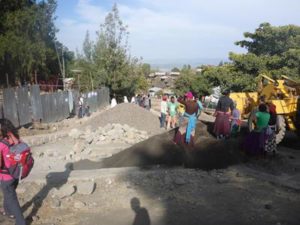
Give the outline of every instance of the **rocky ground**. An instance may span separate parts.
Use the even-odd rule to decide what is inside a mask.
[[[211,123],[198,122],[196,145],[195,149],[183,149],[172,142],[174,131],[166,131],[158,128],[158,118],[153,113],[129,104],[124,104],[109,110],[101,112],[88,119],[74,122],[58,131],[64,134],[49,142],[32,148],[36,163],[31,175],[17,189],[24,213],[28,219],[28,224],[54,225],[96,225],[134,224],[147,225],[150,219],[152,225],[181,224],[283,224],[299,224],[300,194],[300,156],[299,139],[291,134],[279,148],[279,152],[275,157],[269,156],[264,159],[250,159],[241,153],[240,146],[243,137],[224,141],[217,141],[210,133]],[[0,223],[6,225],[14,224],[9,219],[0,216]],[[206,115],[201,115],[202,120],[209,121]]]

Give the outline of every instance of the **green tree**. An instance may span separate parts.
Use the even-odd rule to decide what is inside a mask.
[[[267,73],[277,79],[280,75],[287,75],[299,79],[300,75],[300,27],[295,25],[289,25],[276,27],[272,26],[268,23],[263,23],[252,33],[248,32],[244,33],[246,40],[236,42],[236,44],[247,49],[249,51],[245,54],[238,54],[230,53],[230,58],[238,71],[256,76],[261,73]]]
[[[141,65],[142,69],[142,73],[145,77],[149,75],[151,72],[151,65],[147,63],[144,63]]]
[[[180,69],[176,67],[172,68],[171,72],[180,72]]]
[[[54,24],[55,16],[54,14],[56,9],[57,4],[55,0],[42,1],[26,0],[2,0],[0,3],[0,68],[1,80],[3,82],[5,74],[9,74],[10,83],[14,84],[16,79],[18,80],[25,81],[33,80],[33,74],[38,73],[41,77],[46,78],[48,74],[57,74],[61,72],[61,66],[58,62],[58,58],[63,51],[64,53],[67,68],[69,64],[69,60],[72,60],[72,55],[62,44],[57,41],[56,36],[57,29]]]
[[[100,26],[100,30],[97,34],[97,40],[94,47],[93,58],[95,65],[96,77],[100,83],[109,87],[114,94],[121,95],[125,95],[129,96],[133,95],[136,90],[140,88],[145,88],[145,83],[141,76],[144,76],[148,69],[144,66],[139,65],[138,59],[130,56],[128,44],[128,37],[129,33],[126,25],[124,25],[119,15],[119,12],[116,4],[112,7],[112,11],[106,16],[104,23]]]

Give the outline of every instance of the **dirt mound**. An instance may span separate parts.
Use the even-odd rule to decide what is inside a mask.
[[[195,148],[191,149],[185,148],[177,145],[172,141],[175,134],[175,130],[154,136],[127,149],[115,155],[100,162],[81,161],[81,162],[74,163],[74,169],[77,170],[93,169],[119,167],[130,167],[132,166],[145,167],[153,165],[178,166],[184,165],[189,168],[199,168],[208,170],[215,169],[226,168],[227,166],[237,164],[244,160],[240,152],[240,139],[221,140],[217,140],[209,133],[211,125],[198,122],[196,131]]]
[[[150,134],[156,134],[160,133],[160,129],[159,118],[148,111],[134,104],[126,103],[118,104],[117,106],[102,113],[96,118],[92,122],[92,126],[96,128],[97,127],[102,127],[110,123],[121,124],[126,124],[137,129],[142,131],[146,131]]]

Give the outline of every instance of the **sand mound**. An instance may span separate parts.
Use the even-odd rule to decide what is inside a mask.
[[[159,118],[151,113],[151,112],[140,107],[134,104],[127,103],[123,103],[117,105],[117,106],[102,113],[96,118],[92,122],[92,127],[102,127],[110,123],[126,124],[139,130],[146,131],[150,134],[157,134],[161,132]]]

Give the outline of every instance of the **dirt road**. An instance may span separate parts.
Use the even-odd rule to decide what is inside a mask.
[[[240,143],[244,137],[223,141],[218,141],[210,135],[210,124],[199,123],[197,127],[196,149],[184,149],[172,143],[173,131],[163,133],[131,146],[116,143],[109,145],[102,145],[94,151],[100,154],[104,152],[106,156],[94,161],[67,159],[63,157],[66,152],[72,151],[74,140],[68,137],[55,142],[32,148],[39,162],[30,178],[20,185],[18,189],[20,201],[24,209],[24,214],[29,217],[28,224],[54,225],[115,225],[119,224],[160,225],[173,225],[224,224],[299,225],[300,217],[299,211],[300,207],[300,158],[299,139],[291,134],[280,146],[277,156],[259,160],[246,157],[240,150]],[[86,190],[93,186],[91,193],[83,193],[80,186],[88,181]],[[13,223],[0,215],[1,224],[9,225]],[[140,207],[135,203],[140,201]]]

